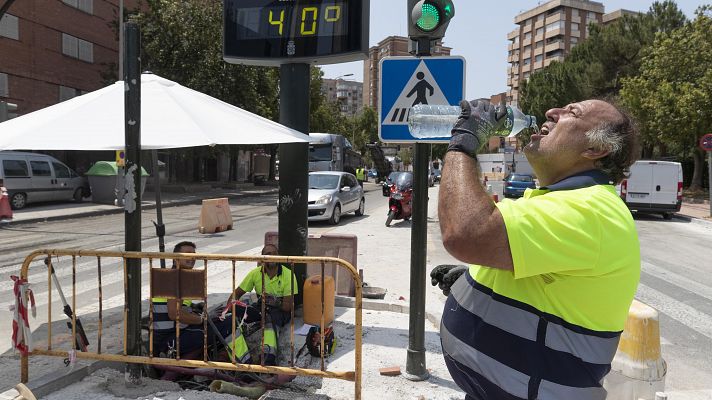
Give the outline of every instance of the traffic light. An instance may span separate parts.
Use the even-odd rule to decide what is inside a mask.
[[[17,116],[15,112],[17,111],[17,105],[12,103],[7,103],[0,100],[0,122],[6,121]]]
[[[441,39],[444,35],[450,21],[455,16],[455,9],[452,0],[418,0],[412,7],[410,11],[409,37],[413,40],[424,39],[434,40]]]

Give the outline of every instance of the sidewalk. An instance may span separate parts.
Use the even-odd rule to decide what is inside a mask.
[[[707,222],[712,223],[712,217],[710,217],[710,204],[709,200],[704,200],[701,202],[692,203],[684,199],[681,208],[680,212],[676,213],[680,216],[696,219]]]
[[[124,213],[124,208],[112,205],[92,203],[90,199],[85,199],[81,203],[59,202],[31,204],[20,210],[14,210],[12,220],[4,219],[0,220],[0,224],[8,224],[29,223],[112,214]],[[212,188],[208,185],[172,185],[161,191],[161,203],[164,208],[168,207],[191,204],[200,204],[203,199],[227,197],[231,199],[236,198],[278,193],[279,189],[276,185],[257,186],[251,184],[233,184],[234,188],[230,189],[220,188]],[[147,190],[142,197],[142,210],[156,209],[156,202],[155,193]]]

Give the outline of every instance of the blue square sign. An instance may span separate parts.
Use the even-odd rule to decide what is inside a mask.
[[[406,143],[411,142],[425,142],[440,143],[447,142],[450,138],[417,139],[410,134],[407,123],[411,107],[417,104],[442,105],[458,105],[465,96],[465,61],[463,57],[455,56],[448,57],[427,57],[423,58],[407,57],[390,57],[382,59],[380,63],[379,76],[380,87],[379,100],[379,136],[382,142]]]

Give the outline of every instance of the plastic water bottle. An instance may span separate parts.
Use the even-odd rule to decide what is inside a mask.
[[[424,105],[420,104],[412,107],[409,114],[408,121],[409,130],[412,136],[423,139],[450,137],[451,131],[461,112],[460,106],[430,105]],[[535,128],[537,125],[535,116],[526,115],[515,106],[507,106],[507,112],[506,120],[503,129],[509,137],[513,137],[526,128]],[[498,132],[492,132],[493,135]]]

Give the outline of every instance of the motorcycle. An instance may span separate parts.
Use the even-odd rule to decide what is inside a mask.
[[[391,223],[394,219],[399,220],[399,219],[408,220],[410,219],[412,212],[413,178],[413,174],[410,172],[405,172],[397,176],[390,186],[389,203],[389,210],[385,226],[389,227]]]

